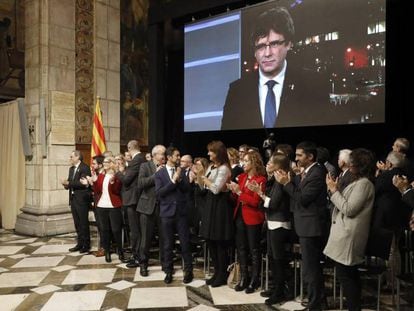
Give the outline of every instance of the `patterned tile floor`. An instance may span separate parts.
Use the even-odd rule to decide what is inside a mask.
[[[40,310],[44,311],[87,310],[192,310],[200,311],[217,310],[293,310],[302,308],[298,301],[290,301],[280,305],[266,306],[258,291],[250,295],[236,292],[226,286],[211,288],[205,285],[202,263],[195,266],[195,280],[186,286],[182,282],[183,272],[177,267],[173,283],[166,286],[163,281],[164,276],[157,261],[152,262],[149,278],[141,278],[138,269],[128,269],[113,254],[111,263],[106,263],[103,257],[97,258],[92,255],[84,255],[77,253],[69,253],[68,249],[73,246],[74,234],[51,237],[37,238],[16,235],[11,231],[0,229],[0,310]],[[394,310],[397,308],[391,304],[391,295],[381,295],[381,310]],[[369,299],[368,309],[375,309],[375,293],[364,292],[364,300]],[[403,299],[401,311],[414,310]],[[332,301],[331,296],[327,302]]]

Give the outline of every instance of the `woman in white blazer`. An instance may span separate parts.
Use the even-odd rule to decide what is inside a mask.
[[[360,148],[353,150],[350,156],[351,163],[350,170],[353,176],[353,180],[342,192],[338,191],[338,180],[328,174],[326,178],[327,187],[331,195],[331,201],[334,206],[332,213],[332,220],[329,238],[323,253],[335,262],[338,277],[343,287],[349,310],[356,311],[361,310],[361,284],[358,269],[358,265],[364,261],[365,252],[369,231],[374,200],[375,190],[372,181],[374,177],[375,169],[375,158],[372,152],[365,149]]]

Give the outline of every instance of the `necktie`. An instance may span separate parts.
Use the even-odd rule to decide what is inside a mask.
[[[175,172],[175,168],[171,168],[171,178],[172,180]]]
[[[301,181],[303,181],[303,180],[306,176],[306,171],[303,171],[301,174]]]
[[[266,82],[268,89],[268,90],[265,101],[265,108],[264,127],[267,128],[273,128],[275,125],[276,115],[277,117],[276,108],[276,101],[273,89],[274,86],[277,82],[273,80],[270,80]]]
[[[75,176],[77,171],[77,167],[74,167],[72,178],[72,182],[75,178]]]

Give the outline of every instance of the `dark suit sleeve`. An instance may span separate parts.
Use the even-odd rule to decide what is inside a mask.
[[[148,162],[148,165],[141,165],[140,169],[139,170],[139,174],[138,181],[137,186],[138,184],[138,189],[143,189],[153,187],[155,184],[155,175],[150,173],[150,166]]]
[[[139,158],[133,160],[129,162],[129,165],[123,174],[119,174],[118,177],[121,181],[122,183],[125,187],[129,187],[133,182],[138,175],[140,166],[144,161],[143,160],[139,155],[135,156]]]
[[[283,186],[277,182],[275,181],[272,188],[269,205],[268,208],[270,210],[276,211],[276,210],[280,209],[282,200],[283,200],[285,195],[283,191]]]
[[[223,110],[223,114],[221,126],[221,130],[232,129],[231,123],[235,116],[234,113],[236,109],[236,101],[237,103],[236,96],[238,94],[235,94],[234,87],[230,84],[225,103]]]
[[[185,174],[185,170],[182,170],[180,180],[178,183],[178,185],[179,189],[183,192],[188,192],[192,190],[192,187],[187,176]]]
[[[77,178],[74,180],[69,180],[69,184],[68,187],[73,189],[74,190],[79,190],[86,189],[89,187],[84,185],[80,182],[80,178],[83,178],[87,176],[91,176],[91,172],[89,167],[85,164],[81,163],[79,167],[79,178]]]
[[[402,198],[403,202],[407,204],[413,211],[414,207],[414,190],[411,190],[403,194]]]
[[[163,181],[162,174],[161,176],[162,171],[159,171],[159,172],[155,174],[155,190],[158,196],[162,198],[169,194],[170,192],[174,191],[177,185],[178,184],[174,183],[170,180],[169,180],[166,182]]]
[[[291,182],[285,185],[284,189],[290,196],[294,200],[300,203],[301,206],[306,208],[312,203],[320,196],[322,192],[326,192],[326,185],[324,175],[324,170],[318,170],[308,174],[306,182],[303,187],[297,186]]]

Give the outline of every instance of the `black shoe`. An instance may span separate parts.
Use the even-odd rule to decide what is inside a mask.
[[[274,295],[270,296],[267,300],[266,298],[265,303],[267,305],[271,305],[279,303],[286,301],[286,298],[282,296],[279,296]]]
[[[83,247],[78,251],[81,253],[89,253],[90,251],[90,247]]]
[[[143,277],[148,277],[149,273],[148,269],[148,265],[144,264],[143,264],[141,265],[140,266],[140,275]]]
[[[121,262],[124,263],[128,262],[129,260],[126,259],[123,252],[118,252],[118,257]]]
[[[164,283],[168,284],[172,283],[173,278],[172,273],[168,272],[170,273],[166,273],[166,275],[164,279]]]
[[[273,291],[271,290],[267,290],[260,292],[260,296],[263,297],[270,298],[273,293]]]
[[[215,273],[211,278],[206,280],[206,285],[212,285],[216,278],[217,278],[217,274]]]
[[[191,283],[194,277],[194,276],[192,271],[186,271],[184,275],[183,283],[186,284]]]
[[[132,263],[139,262],[139,259],[134,256],[131,256],[127,261],[127,263],[131,263],[132,265]]]
[[[255,291],[260,285],[260,280],[257,278],[252,278],[252,281],[251,279],[250,283],[247,287],[245,291],[246,294],[250,294],[255,292]]]
[[[69,252],[75,252],[80,250],[83,248],[79,245],[77,245],[69,249]]]
[[[113,260],[111,260],[111,255],[110,251],[105,251],[105,260],[108,264],[109,263]]]
[[[126,265],[127,268],[135,268],[140,266],[139,260],[135,259],[134,260],[130,260]]]
[[[227,283],[227,274],[220,274],[220,276],[219,274],[211,285],[213,287],[218,287],[224,285],[228,284]]]

